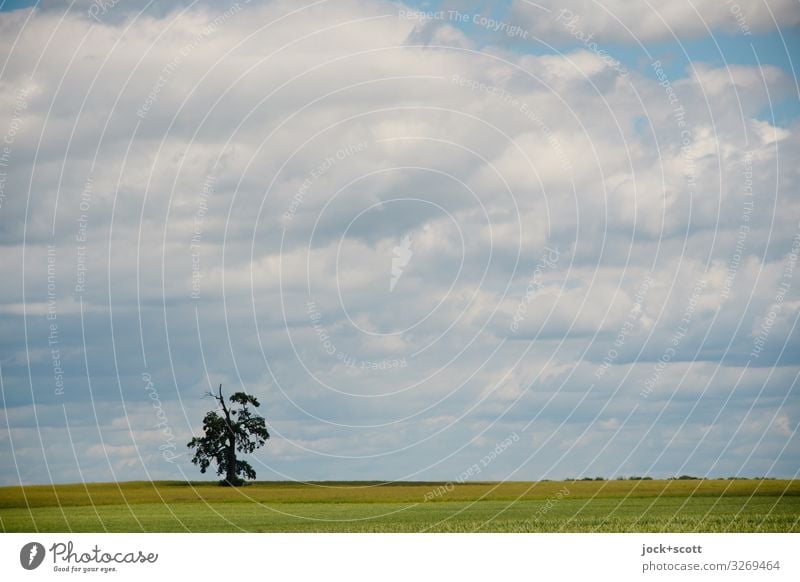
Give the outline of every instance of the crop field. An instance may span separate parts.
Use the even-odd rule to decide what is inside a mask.
[[[125,482],[0,488],[0,532],[432,532],[800,532],[800,480],[622,480],[618,481],[513,482],[501,483],[428,483],[320,482],[316,483],[258,482],[239,488],[225,488],[209,482]]]

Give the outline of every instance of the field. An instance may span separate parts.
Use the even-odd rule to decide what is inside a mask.
[[[138,482],[12,487],[0,487],[0,531],[11,532],[481,532],[800,532],[800,480],[646,480],[642,481],[599,481],[468,483],[464,484],[420,483],[327,482],[308,484],[280,482],[257,482],[241,488],[224,488],[208,482]]]

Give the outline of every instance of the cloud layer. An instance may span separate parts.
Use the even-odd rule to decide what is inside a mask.
[[[7,281],[0,288],[4,430],[0,435],[4,483],[153,478],[197,478],[184,449],[211,403],[201,395],[217,384],[257,394],[274,437],[253,463],[261,479],[450,479],[512,435],[520,437],[481,474],[485,479],[532,479],[590,475],[796,475],[798,468],[798,283],[800,156],[797,116],[779,105],[799,98],[795,74],[770,53],[759,64],[730,57],[682,60],[653,41],[797,35],[796,9],[790,1],[741,8],[742,19],[720,2],[629,6],[616,3],[516,3],[504,14],[443,7],[437,13],[391,3],[342,0],[300,6],[290,2],[185,5],[160,14],[130,2],[92,11],[90,2],[66,12],[57,5],[0,14],[2,143],[0,265]]]

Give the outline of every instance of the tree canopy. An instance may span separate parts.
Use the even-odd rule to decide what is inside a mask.
[[[264,418],[252,411],[250,407],[257,408],[261,405],[255,396],[242,392],[236,392],[229,397],[227,405],[220,383],[218,394],[208,393],[218,402],[219,408],[208,412],[203,419],[203,428],[204,436],[193,438],[186,446],[196,450],[191,462],[200,467],[201,473],[205,473],[212,463],[216,464],[217,475],[225,475],[220,485],[238,486],[244,484],[244,479],[256,479],[256,472],[248,462],[237,458],[237,453],[250,454],[265,444],[270,437]]]

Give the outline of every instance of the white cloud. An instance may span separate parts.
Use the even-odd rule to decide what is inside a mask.
[[[592,0],[545,0],[534,4],[521,0],[513,2],[513,16],[535,34],[548,38],[567,39],[577,31],[587,35],[591,34],[598,40],[628,43],[664,40],[675,38],[684,40],[718,31],[748,35],[773,31],[779,27],[791,27],[800,23],[800,15],[794,0],[776,0],[753,2],[721,2],[717,0],[674,0],[667,2],[629,2],[625,0],[606,0],[599,2]]]

